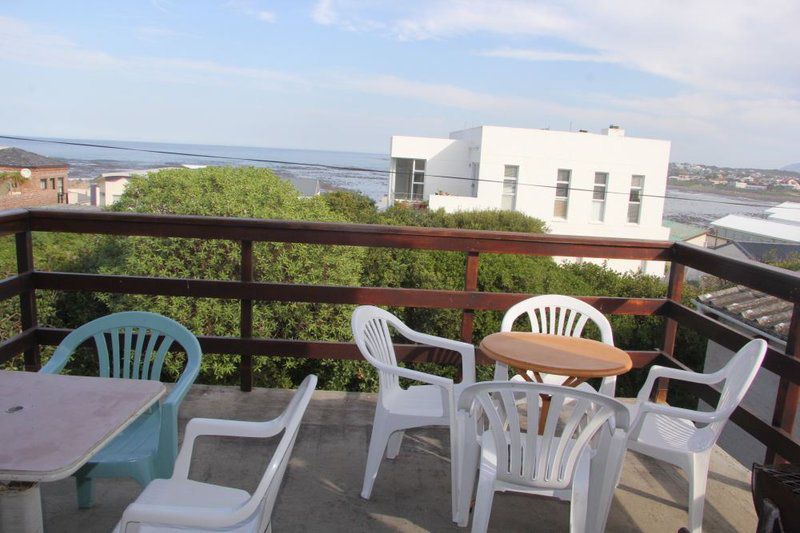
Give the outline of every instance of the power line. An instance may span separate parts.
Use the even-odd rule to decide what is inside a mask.
[[[342,166],[317,163],[304,163],[293,161],[257,158],[216,155],[199,153],[116,146],[103,144],[83,142],[32,138],[28,137],[0,135],[0,139],[6,139],[30,142],[35,142],[104,149],[189,157],[207,158],[216,160],[239,161],[274,164],[310,168],[389,175],[396,174],[396,171],[376,169],[352,166]],[[756,207],[752,202],[743,202],[690,198],[677,196],[645,194],[641,193],[639,198],[653,198],[739,206]],[[483,178],[475,179],[461,176],[430,174],[426,173],[425,177],[488,183],[504,184],[504,180]],[[564,189],[563,186],[517,182],[516,186],[521,186],[551,189]],[[586,192],[594,192],[594,189],[573,187],[567,187],[567,191]],[[629,191],[611,191],[606,188],[605,194],[630,195]],[[769,203],[757,207],[771,207]],[[785,207],[784,209],[800,209],[800,208]]]

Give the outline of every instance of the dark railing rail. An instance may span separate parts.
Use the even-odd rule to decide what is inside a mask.
[[[770,453],[800,463],[800,441],[792,436],[800,378],[800,275],[749,261],[735,260],[696,246],[666,242],[447,229],[191,216],[20,209],[0,212],[0,234],[15,234],[19,273],[0,282],[0,300],[19,296],[23,332],[0,343],[0,363],[24,352],[27,371],[39,368],[39,345],[57,345],[70,330],[42,327],[37,324],[35,290],[79,291],[218,298],[240,300],[239,337],[199,336],[206,353],[240,354],[241,389],[252,388],[252,357],[270,355],[316,358],[356,359],[361,358],[353,343],[253,337],[252,317],[253,301],[307,302],[341,304],[361,304],[462,309],[461,337],[468,342],[472,337],[475,310],[502,310],[531,295],[512,293],[490,293],[477,291],[481,253],[490,253],[667,261],[672,263],[666,299],[589,296],[581,298],[608,314],[659,316],[665,319],[664,341],[659,350],[629,351],[637,368],[655,363],[684,367],[673,355],[678,327],[688,327],[730,349],[736,350],[750,337],[680,304],[685,268],[691,267],[796,303],[786,353],[770,349],[763,366],[781,376],[774,415],[768,423],[741,406],[732,419],[768,447]],[[451,290],[290,284],[255,281],[253,243],[263,241],[371,247],[387,247],[462,252],[465,258],[464,290]],[[35,271],[31,235],[33,231],[232,240],[241,244],[241,275],[239,280],[207,280]],[[409,345],[400,347],[397,354],[405,361],[451,362],[453,354]],[[709,388],[697,388],[694,393],[711,404],[719,393]],[[668,384],[660,383],[657,397],[664,400]]]

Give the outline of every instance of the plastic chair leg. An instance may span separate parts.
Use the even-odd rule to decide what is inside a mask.
[[[395,431],[389,438],[386,453],[386,457],[389,459],[394,459],[399,453],[404,435],[404,431]]]
[[[708,453],[692,454],[690,465],[690,472],[688,472],[689,482],[689,504],[688,511],[689,529],[691,533],[701,533],[706,488],[707,482],[710,454]]]
[[[572,482],[570,510],[570,533],[583,533],[586,531],[589,494],[589,481],[588,462],[580,461],[582,462],[576,470]]]
[[[495,493],[493,477],[481,471],[479,477],[478,485],[476,493],[476,502],[473,516],[472,533],[485,533],[488,528],[488,524],[490,519],[493,499]]]
[[[92,508],[94,501],[94,487],[92,478],[81,475],[77,475],[75,476],[78,501],[79,508],[84,509]]]
[[[466,527],[469,521],[470,505],[476,481],[480,451],[480,447],[474,442],[470,443],[462,443],[463,448],[460,453],[459,476],[458,500],[456,522],[461,527]]]
[[[387,446],[391,432],[385,417],[376,412],[371,435],[363,485],[362,488],[361,497],[369,500],[372,490],[382,458]]]

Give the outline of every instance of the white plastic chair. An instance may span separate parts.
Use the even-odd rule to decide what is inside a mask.
[[[753,381],[766,353],[767,344],[764,340],[756,339],[751,341],[739,350],[722,369],[710,374],[705,374],[658,366],[651,367],[646,382],[638,394],[636,403],[629,407],[633,421],[627,445],[629,449],[668,462],[681,468],[685,471],[689,480],[689,506],[688,510],[689,530],[693,533],[699,533],[702,529],[702,519],[708,470],[711,451],[730,415],[740,403]],[[648,401],[655,382],[659,377],[710,385],[725,381],[716,409],[709,412],[696,411],[674,407]]]
[[[603,531],[622,463],[629,419],[627,409],[618,401],[595,392],[588,392],[560,386],[525,382],[494,381],[475,384],[465,389],[459,398],[457,419],[460,433],[459,480],[459,498],[456,521],[462,527],[467,525],[476,472],[479,468],[472,532],[485,532],[488,527],[494,493],[509,491],[551,496],[570,501],[570,532]],[[539,435],[540,395],[551,397],[543,429]],[[592,450],[589,444],[596,435],[603,436],[597,450]]]
[[[429,426],[447,426],[451,428],[452,507],[455,514],[456,482],[455,476],[456,436],[454,430],[455,402],[461,389],[465,386],[475,382],[475,362],[474,347],[469,344],[416,332],[405,325],[393,314],[373,306],[360,306],[353,313],[351,323],[356,344],[366,360],[377,369],[379,377],[379,391],[361,496],[369,500],[384,451],[388,459],[395,458],[399,452],[405,429]],[[405,338],[414,342],[457,352],[461,355],[462,379],[457,385],[450,379],[398,366],[390,331],[390,327]],[[400,377],[428,384],[400,388]]]
[[[271,532],[271,514],[284,473],[286,469],[301,421],[317,382],[317,376],[309,375],[303,381],[287,407],[279,417],[265,422],[252,422],[195,418],[189,421],[186,428],[183,444],[175,464],[173,476],[169,479],[154,479],[133,503],[128,506],[114,531],[116,533],[160,533],[184,531]],[[284,432],[260,482],[252,495],[242,490],[189,480],[188,475],[195,438],[202,435],[266,438],[277,435]]]
[[[501,332],[511,332],[515,323],[524,313],[529,317],[531,332],[565,336],[580,337],[587,322],[591,320],[599,328],[602,342],[609,345],[614,345],[612,328],[608,320],[599,310],[580,300],[569,296],[559,295],[539,295],[519,302],[507,310],[501,323]],[[615,397],[616,376],[604,377],[601,383],[600,392],[610,397]],[[561,385],[566,378],[555,374],[540,373],[543,383]],[[495,380],[508,381],[508,366],[498,361],[495,372]],[[577,388],[589,392],[594,392],[594,388],[587,383],[581,383]],[[511,378],[512,381],[524,381],[523,376],[516,375]],[[529,371],[528,375],[531,381],[535,380],[533,373]]]

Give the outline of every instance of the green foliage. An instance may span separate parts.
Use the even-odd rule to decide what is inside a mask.
[[[321,197],[301,199],[294,188],[265,169],[224,167],[195,170],[165,170],[147,177],[132,180],[121,200],[112,207],[114,211],[322,221],[341,221],[345,218],[332,211]],[[81,261],[94,264],[86,270],[108,274],[229,280],[240,279],[239,246],[237,242],[196,239],[130,237],[122,239],[107,237],[99,240],[92,254]],[[289,243],[256,243],[253,248],[256,280],[280,283],[359,285],[363,250],[350,247],[330,247]],[[102,314],[131,309],[145,309],[168,316],[182,323],[198,335],[239,336],[239,302],[231,300],[133,295],[97,294],[93,305],[78,307],[68,297],[62,309],[72,323],[81,323]],[[350,339],[349,320],[352,306],[290,303],[260,303],[253,306],[253,336],[272,338],[346,340]],[[299,377],[312,372],[317,373],[325,386],[356,389],[363,388],[352,378],[365,363],[265,357],[255,357],[254,374],[258,385],[287,387],[299,381]],[[233,384],[238,374],[238,355],[208,355],[201,368],[201,381]],[[169,370],[176,374],[179,364],[177,360]],[[363,387],[373,386],[367,381]]]
[[[378,211],[373,201],[365,195],[357,192],[349,191],[335,191],[322,195],[321,197],[332,212],[336,213],[345,218],[348,222],[359,223],[375,223],[378,219]]]
[[[397,207],[379,213],[370,199],[357,193],[339,192],[302,200],[293,187],[262,168],[224,168],[165,170],[145,178],[134,178],[113,211],[325,221],[539,233],[546,231],[543,222],[515,212],[489,211],[452,214]],[[258,243],[254,245],[255,280],[280,283],[462,290],[465,278],[464,253],[405,249],[340,247],[283,243]],[[229,280],[240,279],[240,248],[236,242],[194,239],[93,236],[49,233],[34,234],[37,269],[128,275]],[[642,275],[620,275],[604,267],[588,263],[560,265],[548,257],[482,253],[478,281],[479,291],[536,294],[602,295],[624,297],[664,297],[666,287],[660,279]],[[199,335],[239,336],[239,302],[231,300],[42,291],[38,296],[40,324],[71,328],[110,312],[134,309],[152,310],[178,320]],[[298,303],[255,302],[253,316],[255,337],[351,341],[349,318],[354,306]],[[323,387],[341,390],[375,390],[378,381],[371,367],[362,361],[310,360],[299,358],[259,357],[253,358],[257,385],[290,388],[310,372],[319,373]],[[660,318],[615,315],[611,317],[616,343],[623,348],[647,350],[660,346],[663,324]],[[450,338],[460,337],[461,310],[402,308],[392,310],[413,329]],[[200,381],[214,383],[235,383],[238,376],[238,356],[209,355],[204,361]],[[696,368],[705,350],[705,340],[681,327],[676,354]],[[502,312],[475,312],[473,343],[499,330]],[[5,338],[19,331],[18,301],[13,299],[2,302],[3,334]],[[16,271],[13,238],[0,240],[0,266],[7,275]],[[633,373],[620,379],[620,393],[631,395],[643,377]],[[455,368],[420,364],[423,370],[453,376]],[[178,357],[168,362],[168,371],[177,374],[181,361]],[[490,379],[491,368],[480,368],[480,379]],[[78,370],[92,368],[93,361],[81,361]],[[686,302],[693,297],[687,286]]]

